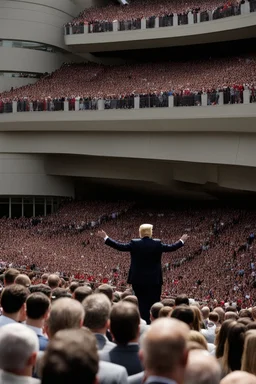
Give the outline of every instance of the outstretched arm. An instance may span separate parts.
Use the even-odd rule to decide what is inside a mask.
[[[186,241],[189,237],[187,234],[184,234],[180,239],[179,241],[173,244],[163,244],[162,242],[162,252],[171,252],[175,251],[180,248],[184,245]]]
[[[105,231],[101,230],[102,231],[98,231],[98,236],[104,239],[105,240],[105,244],[113,248],[122,252],[127,252],[131,251],[131,243],[121,243],[114,240],[108,237],[107,233]]]

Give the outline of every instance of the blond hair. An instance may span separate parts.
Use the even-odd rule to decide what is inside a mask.
[[[146,237],[152,237],[153,225],[149,224],[142,224],[139,228],[139,234],[141,238]]]
[[[242,363],[241,370],[256,375],[256,330],[251,330],[246,332],[244,349],[242,357]]]
[[[205,338],[200,332],[193,330],[192,329],[189,333],[189,338],[188,336],[189,341],[197,342],[198,343],[206,350],[208,350],[208,348],[207,343]]]

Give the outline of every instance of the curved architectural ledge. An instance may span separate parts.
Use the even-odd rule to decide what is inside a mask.
[[[79,12],[79,8],[69,0],[30,0],[22,1],[4,0],[0,2],[0,39],[30,41],[43,43],[64,49],[67,49],[64,43],[63,32],[63,25]]]
[[[237,40],[254,37],[256,33],[256,12],[239,16],[235,16],[222,19],[194,24],[175,27],[169,27],[130,31],[124,31],[100,33],[89,33],[65,36],[65,43],[75,52],[94,52],[150,48],[158,47],[165,47],[187,45],[226,41],[233,40]]]
[[[0,47],[0,71],[5,72],[17,72],[38,73],[42,74],[46,72],[50,73],[58,69],[65,60],[65,56],[61,53],[53,53],[34,50],[19,48]]]
[[[0,114],[0,131],[4,132],[17,131],[32,131],[36,132],[41,131],[45,132],[48,131],[73,132],[77,131],[94,132],[104,131],[109,132],[197,132],[256,132],[256,104],[244,104],[238,105],[232,105],[197,107],[157,108],[148,108],[136,110],[116,110],[61,112],[25,112]]]

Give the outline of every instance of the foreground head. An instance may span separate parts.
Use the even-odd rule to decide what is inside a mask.
[[[221,376],[221,369],[219,364],[214,357],[210,356],[208,352],[199,350],[193,350],[189,352],[188,363],[186,368],[185,379],[184,384],[219,384]]]
[[[23,324],[17,323],[13,323],[4,326],[0,328],[0,369],[19,375],[26,376],[32,376],[32,369],[35,364],[37,353],[39,349],[39,342],[36,333]]]
[[[109,321],[111,308],[111,304],[107,296],[101,293],[96,293],[87,297],[82,303],[85,313],[84,322],[84,326],[95,332],[101,333],[100,331],[106,330],[109,326]]]
[[[243,354],[242,359],[242,365],[241,370],[244,371],[248,372],[252,374],[256,375],[256,330],[251,330],[246,332],[245,337],[245,341]]]
[[[84,310],[81,304],[77,301],[70,298],[61,298],[57,300],[57,301],[53,303],[47,323],[47,332],[50,339],[59,331],[65,329],[79,329],[83,325],[84,315]]]
[[[83,382],[89,384],[93,384],[97,383],[97,376],[99,360],[97,351],[96,340],[93,334],[88,329],[83,328],[78,330],[64,330],[57,332],[49,344],[44,356],[42,371],[42,384],[54,383],[55,384],[62,384],[79,383]]]
[[[145,334],[142,345],[142,349],[140,352],[140,356],[143,362],[147,376],[148,375],[167,377],[174,380],[178,383],[184,382],[183,381],[188,354],[187,347],[187,343],[189,332],[189,327],[182,322],[175,319],[166,318],[162,318],[154,321],[147,332]]]
[[[110,329],[116,343],[122,345],[126,345],[130,342],[137,342],[138,340],[140,328],[140,316],[139,312],[138,307],[131,303],[122,301],[116,304],[115,304],[111,311],[110,318]]]
[[[153,225],[149,224],[142,224],[139,228],[139,234],[140,238],[146,237],[150,237],[151,239],[153,230]]]
[[[221,380],[220,384],[256,384],[256,377],[253,375],[246,372],[238,371],[236,371],[229,374],[223,379]]]

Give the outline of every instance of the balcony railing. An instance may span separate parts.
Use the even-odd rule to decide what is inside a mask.
[[[247,89],[243,91],[235,89],[230,89],[223,91],[219,91],[208,93],[179,94],[173,94],[167,93],[129,96],[121,98],[108,98],[104,99],[88,98],[81,98],[66,100],[60,99],[32,102],[26,100],[12,101],[4,102],[0,100],[0,114],[7,113],[32,112],[49,112],[62,111],[66,112],[73,111],[120,110],[164,108],[189,107],[200,107],[224,105],[239,104],[245,104],[256,103],[256,90],[251,90]]]

